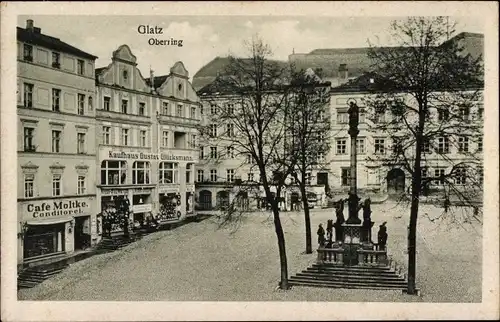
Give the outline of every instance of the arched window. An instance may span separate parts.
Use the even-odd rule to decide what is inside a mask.
[[[179,182],[178,177],[178,164],[176,163],[165,162],[161,162],[159,166],[159,183],[162,184],[177,183]]]
[[[149,184],[150,182],[150,163],[145,161],[137,161],[133,163],[132,182],[134,184]]]
[[[106,160],[101,163],[101,185],[117,185],[126,183],[126,179],[127,165],[125,161],[108,161]]]

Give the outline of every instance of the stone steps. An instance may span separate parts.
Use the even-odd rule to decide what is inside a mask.
[[[58,274],[67,267],[70,266],[65,262],[63,263],[57,263],[35,267],[31,267],[22,271],[18,274],[17,281],[18,288],[29,288],[33,287],[49,278],[50,278]]]

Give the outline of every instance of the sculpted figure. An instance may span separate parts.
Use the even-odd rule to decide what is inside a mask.
[[[381,251],[386,249],[386,245],[387,239],[388,237],[386,223],[388,222],[385,222],[379,226],[378,239],[378,243]]]

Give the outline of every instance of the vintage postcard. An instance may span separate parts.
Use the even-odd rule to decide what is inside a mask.
[[[2,90],[1,120],[2,248],[2,321],[149,320],[288,320],[433,319],[499,319],[498,114],[498,4],[482,2],[320,2],[24,3],[5,2],[1,4]]]

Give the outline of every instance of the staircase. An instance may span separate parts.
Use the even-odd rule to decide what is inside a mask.
[[[99,244],[97,246],[95,250],[96,253],[100,253],[111,252],[120,249],[141,238],[140,235],[135,235],[131,234],[129,238],[127,238],[123,236],[103,237]]]
[[[31,288],[42,282],[47,279],[59,273],[64,269],[69,266],[65,260],[60,262],[32,267],[22,270],[18,275],[17,281],[18,289],[23,288]]]
[[[325,287],[332,288],[363,289],[398,290],[407,290],[407,282],[404,276],[403,276],[390,266],[346,266],[329,263],[321,263],[315,264],[300,273],[297,274],[289,279],[289,284],[293,286]]]

